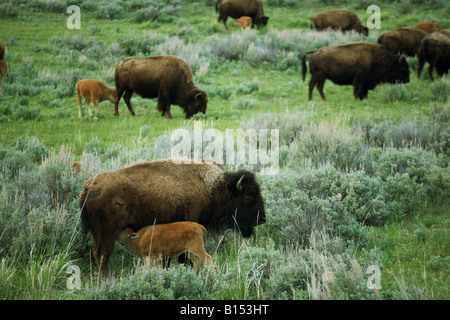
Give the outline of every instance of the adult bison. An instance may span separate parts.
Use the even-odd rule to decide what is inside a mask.
[[[390,54],[383,45],[362,42],[330,47],[323,47],[315,51],[307,52],[302,58],[302,76],[304,82],[306,73],[306,55],[312,53],[310,60],[310,71],[312,75],[309,85],[309,100],[312,100],[312,91],[316,85],[322,99],[326,100],[323,90],[324,83],[327,78],[339,85],[354,85],[354,97],[362,99],[367,97],[368,91],[375,88],[380,83],[392,83],[401,82],[405,83],[409,82],[409,65],[404,56]]]
[[[123,228],[128,227],[135,231],[147,225],[167,223],[178,221],[190,221],[197,222],[207,227],[232,227],[237,225],[244,238],[252,235],[254,227],[265,222],[265,210],[259,186],[254,175],[250,171],[227,172],[220,166],[203,162],[198,164],[165,159],[158,161],[141,163],[119,170],[102,173],[87,180],[82,189],[79,200],[84,232],[90,231],[94,239],[93,254],[102,276],[106,276],[108,272],[108,260],[113,251],[115,240]]]
[[[316,13],[313,17],[313,22],[316,29],[320,31],[324,30],[329,28],[343,31],[347,31],[354,30],[366,36],[368,35],[368,28],[363,26],[360,21],[356,14],[350,11],[343,9],[337,9]]]
[[[266,26],[268,21],[269,17],[265,16],[264,15],[263,5],[261,0],[219,0],[216,4],[216,12],[219,12],[218,22],[222,21],[226,29],[228,29],[226,23],[229,16],[235,19],[237,19],[243,16],[249,16],[252,20],[252,29],[256,23],[256,25],[258,28],[262,26]]]
[[[206,92],[196,87],[194,83],[192,71],[188,64],[178,57],[169,55],[165,56],[158,56],[135,58],[134,57],[126,58],[119,62],[115,70],[115,82],[118,100],[115,106],[115,111],[114,115],[118,116],[118,104],[122,95],[131,115],[135,114],[130,102],[133,91],[145,98],[158,98],[157,108],[162,114],[168,118],[172,118],[170,111],[170,105],[175,104],[181,107],[188,119],[198,112],[206,113],[208,99]]]
[[[383,45],[392,53],[398,53],[407,55],[412,57],[418,54],[419,47],[422,40],[426,35],[427,33],[420,29],[419,28],[407,28],[400,28],[384,32],[378,37],[378,43]]]
[[[428,35],[422,40],[421,45],[419,52],[418,76],[419,78],[425,63],[428,62],[429,66],[428,73],[431,79],[434,80],[432,74],[435,67],[437,74],[441,78],[450,68],[450,32],[446,30],[441,30]]]

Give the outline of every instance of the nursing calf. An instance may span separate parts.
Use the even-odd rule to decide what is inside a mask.
[[[211,256],[205,251],[204,244],[206,236],[206,229],[198,223],[185,221],[171,223],[152,225],[141,228],[139,231],[135,232],[130,228],[127,227],[120,232],[117,239],[128,250],[138,256],[147,259],[150,267],[154,267],[159,260],[165,262],[184,253],[190,253],[189,257],[193,264],[193,269],[197,270],[200,262],[204,262],[208,266],[212,266]]]

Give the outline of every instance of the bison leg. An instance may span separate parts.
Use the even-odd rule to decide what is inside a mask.
[[[99,108],[98,100],[95,99],[91,100],[93,101],[96,112],[97,110],[98,112]]]
[[[86,104],[86,106],[88,110],[90,117],[93,117],[92,111],[91,111],[89,106],[90,100],[89,98],[86,98],[85,102]]]
[[[118,107],[119,102],[125,90],[125,89],[120,87],[116,87],[116,90],[118,98],[116,103],[114,105],[114,116],[119,116]]]
[[[225,16],[219,15],[218,22],[223,21],[224,27],[225,25],[225,29],[228,30],[227,24],[226,24],[228,16]]]
[[[81,97],[77,92],[77,98],[79,107],[79,111],[78,118],[80,119],[82,116],[82,106]]]
[[[325,94],[324,96],[323,90],[325,79],[319,79],[321,80],[317,81],[317,88],[319,92],[322,99],[322,100],[326,101]]]
[[[431,80],[434,81],[433,75],[433,71],[434,67],[431,63],[429,66],[428,73]]]
[[[160,112],[161,110],[161,114],[163,117],[167,117],[168,119],[172,119],[172,117],[170,111],[170,103],[168,102],[168,98],[167,100],[162,93],[159,93],[158,97],[158,101],[157,108]]]
[[[317,80],[313,75],[309,83],[309,101],[313,100],[312,99],[312,94],[313,90],[317,83]]]
[[[124,96],[124,100],[129,110],[131,115],[134,116],[135,114],[135,113],[132,107],[130,102],[133,92],[131,89],[126,89],[125,92]]]
[[[101,239],[95,239],[95,243],[93,253],[94,257],[102,278],[106,278],[108,274],[108,262],[110,257],[113,252],[114,248],[115,237],[108,236]]]

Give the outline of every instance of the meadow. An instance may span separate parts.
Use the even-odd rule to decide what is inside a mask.
[[[449,214],[450,184],[449,150],[450,138],[450,77],[430,81],[426,72],[417,78],[417,58],[409,58],[411,82],[400,85],[379,85],[362,101],[354,99],[352,87],[325,82],[326,102],[314,90],[312,102],[307,100],[308,71],[305,83],[301,78],[300,56],[309,50],[356,41],[375,42],[381,32],[426,21],[439,22],[442,28],[450,29],[450,3],[438,0],[367,1],[322,0],[315,3],[302,0],[264,0],[265,14],[270,17],[267,27],[256,30],[240,30],[229,18],[228,31],[218,22],[213,0],[112,0],[108,1],[0,0],[0,39],[8,50],[5,57],[10,69],[0,88],[0,297],[6,299],[327,299],[450,299],[450,223]],[[193,130],[195,123],[223,132],[227,129],[276,129],[279,133],[279,171],[277,175],[264,175],[258,165],[249,167],[256,173],[265,203],[267,220],[250,239],[241,238],[237,229],[209,231],[206,247],[216,266],[214,271],[203,267],[197,275],[183,266],[145,270],[141,262],[117,244],[110,263],[112,277],[106,281],[99,281],[97,268],[89,253],[93,241],[81,234],[78,196],[84,181],[101,172],[118,169],[142,160],[150,161],[170,156],[170,134],[177,129]],[[83,117],[79,120],[75,84],[82,78],[94,78],[114,88],[114,68],[120,60],[129,56],[147,56],[161,54],[177,55],[191,66],[197,86],[209,93],[207,112],[186,120],[180,107],[172,105],[173,120],[162,118],[156,107],[156,100],[143,99],[134,94],[131,102],[137,115],[132,118],[122,99],[119,105],[119,117],[113,117],[113,104],[104,101],[91,119],[83,105]],[[310,29],[311,19],[315,12],[336,8],[346,8],[357,13],[364,25],[370,15],[365,9],[371,4],[379,5],[381,12],[381,30],[369,30],[369,37],[335,31],[318,32]],[[73,4],[81,8],[81,29],[68,29],[66,8]],[[80,266],[81,288],[68,290],[68,267]],[[71,161],[80,161],[82,165],[78,174],[67,164]]]

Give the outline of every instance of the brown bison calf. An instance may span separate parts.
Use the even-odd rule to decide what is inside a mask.
[[[83,79],[78,82],[76,86],[76,91],[79,108],[79,113],[78,118],[82,118],[82,112],[81,97],[85,98],[86,107],[87,107],[90,117],[93,116],[92,112],[89,107],[90,100],[92,100],[94,104],[96,110],[99,110],[99,106],[98,103],[105,100],[108,100],[112,103],[117,103],[118,97],[115,89],[109,88],[99,81],[91,79]]]
[[[414,28],[422,30],[426,32],[426,33],[430,33],[436,31],[440,31],[441,29],[440,25],[437,23],[424,22],[414,26]]]
[[[146,259],[149,267],[154,267],[158,261],[166,261],[173,257],[177,257],[184,253],[190,253],[189,257],[193,263],[193,269],[197,270],[200,262],[204,262],[208,267],[213,265],[209,254],[205,251],[204,244],[207,230],[201,225],[195,222],[183,221],[173,223],[152,225],[141,228],[138,232],[134,232],[131,228],[125,228],[118,236],[117,240],[128,250],[136,255]]]
[[[247,16],[243,16],[238,19],[235,20],[235,25],[238,26],[239,26],[244,29],[247,28],[251,28],[252,24],[252,18]]]

